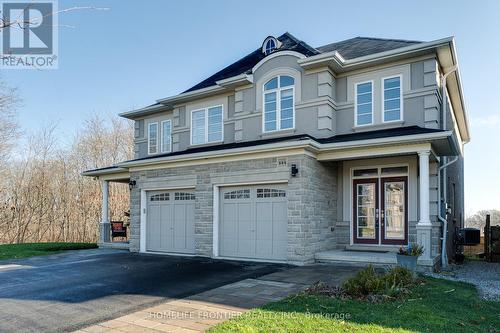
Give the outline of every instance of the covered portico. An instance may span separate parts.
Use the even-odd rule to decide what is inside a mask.
[[[459,154],[451,132],[437,131],[432,133],[373,140],[329,144],[324,142],[316,157],[320,162],[337,162],[340,166],[337,195],[338,199],[338,217],[335,231],[339,235],[334,249],[316,253],[316,260],[323,262],[367,263],[387,265],[396,263],[396,257],[393,253],[398,251],[399,247],[415,242],[424,247],[424,253],[419,259],[419,265],[433,267],[439,262],[441,230],[441,224],[437,218],[438,214],[437,202],[439,197],[437,182],[438,165],[442,156],[454,156]],[[401,235],[387,235],[388,223],[401,218]],[[391,217],[388,207],[392,199],[387,199],[391,195],[401,202]],[[368,207],[372,212],[364,214],[360,210],[367,211],[366,206],[360,205],[360,200],[367,200],[372,204]],[[387,193],[387,188],[396,187],[398,193]]]
[[[110,216],[110,182],[118,183],[130,185],[130,174],[126,168],[116,167],[106,167],[108,168],[103,168],[86,171],[81,175],[93,177],[100,181],[102,190],[102,205],[101,219],[99,222],[99,238],[98,243],[99,247],[109,248],[128,249],[128,237],[126,241],[114,242],[111,237],[112,234]]]

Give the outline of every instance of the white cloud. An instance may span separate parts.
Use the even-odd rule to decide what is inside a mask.
[[[473,127],[500,127],[500,116],[498,115],[490,115],[488,116],[472,118],[471,123]]]

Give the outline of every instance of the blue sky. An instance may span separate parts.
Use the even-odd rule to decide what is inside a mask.
[[[500,177],[497,172],[500,159],[498,144],[500,140],[500,114],[495,100],[500,91],[498,57],[500,50],[498,35],[500,28],[500,1],[228,1],[159,1],[71,1],[59,0],[59,9],[77,6],[108,7],[107,11],[79,11],[60,14],[59,25],[71,25],[75,28],[60,27],[59,36],[59,69],[50,71],[28,70],[2,70],[1,77],[12,86],[18,87],[25,104],[20,110],[20,123],[27,131],[34,130],[48,123],[58,122],[58,135],[61,145],[67,144],[84,120],[97,113],[114,115],[120,112],[147,105],[160,98],[176,94],[257,48],[267,35],[279,35],[287,30],[313,47],[357,36],[364,36],[421,40],[431,40],[455,35],[466,99],[471,122],[472,140],[466,147],[466,213],[481,209],[500,208]]]

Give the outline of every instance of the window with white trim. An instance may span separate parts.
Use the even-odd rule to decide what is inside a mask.
[[[373,84],[370,80],[369,82],[365,82],[356,84],[356,126],[369,125],[373,123]]]
[[[219,142],[223,141],[223,107],[221,105],[208,108],[192,111],[191,116],[191,144],[196,145],[214,142]]]
[[[161,139],[162,137],[161,144],[161,152],[163,153],[167,153],[171,152],[171,137],[172,135],[171,130],[172,132],[171,120],[166,120],[161,122],[161,128],[162,126],[161,133]]]
[[[269,132],[294,128],[294,87],[295,81],[293,77],[284,75],[272,78],[264,84],[264,93],[263,100],[264,104],[263,111],[263,132]]]
[[[385,78],[383,80],[383,121],[386,122],[397,121],[402,120],[401,103],[401,79],[400,75],[395,77]]]
[[[149,123],[148,128],[148,154],[156,154],[158,151],[158,123],[154,122],[156,123]]]

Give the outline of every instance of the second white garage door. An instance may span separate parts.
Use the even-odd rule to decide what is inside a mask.
[[[285,260],[287,249],[287,210],[286,185],[273,185],[227,187],[221,188],[220,195],[219,255],[225,257],[233,257],[255,259]]]
[[[192,191],[176,190],[174,191],[154,191],[148,192],[147,199],[146,249],[147,251],[162,252],[171,252],[192,254],[195,250],[194,236],[195,232],[194,213],[195,195]]]

